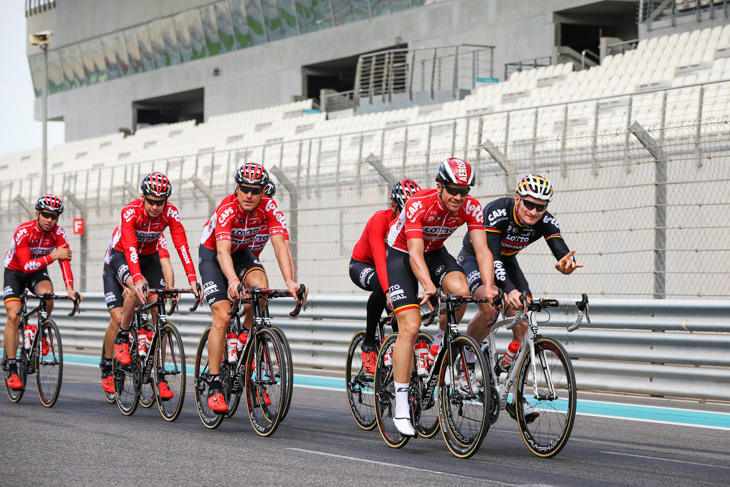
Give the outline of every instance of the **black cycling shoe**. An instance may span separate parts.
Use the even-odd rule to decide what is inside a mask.
[[[509,415],[517,422],[517,418],[514,403],[507,402],[506,409]],[[525,420],[527,424],[531,423],[540,416],[540,413],[534,410],[529,414],[525,415]],[[526,402],[523,397],[523,403],[527,403]]]

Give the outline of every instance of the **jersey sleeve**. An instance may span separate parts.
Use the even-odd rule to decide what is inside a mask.
[[[417,238],[423,239],[423,218],[426,212],[426,209],[422,200],[411,198],[406,203],[403,211],[405,214],[405,234],[406,240]]]
[[[502,234],[507,231],[509,224],[508,208],[502,204],[499,199],[486,205],[483,212],[483,223],[487,238],[487,244],[493,257],[495,278],[495,284],[507,294],[517,287],[511,282],[505,269],[502,259]]]
[[[384,292],[387,293],[389,289],[386,259],[386,248],[385,239],[389,231],[390,218],[386,215],[378,215],[372,219],[368,229],[368,240],[380,285]]]
[[[160,259],[165,258],[169,259],[170,257],[169,250],[168,252],[167,242],[164,234],[161,234],[158,240],[157,245],[157,249],[158,255]]]
[[[31,254],[29,242],[29,234],[27,230],[17,231],[14,237],[15,253],[22,270],[24,274],[29,274],[45,268],[54,260],[49,254],[35,259],[31,259]]]
[[[130,274],[135,284],[143,278],[139,262],[139,258],[137,246],[138,246],[134,225],[137,218],[137,211],[133,205],[128,205],[123,208],[121,215],[120,236],[121,243]]]
[[[65,286],[73,286],[74,282],[73,277],[73,273],[71,268],[71,264],[69,260],[63,259],[65,260],[59,260],[59,264],[61,268]],[[66,232],[63,228],[57,226],[54,232],[56,240],[56,248],[64,246],[70,248]]]
[[[465,214],[465,220],[467,224],[467,231],[478,230],[483,230],[483,217],[481,205],[477,199],[469,196],[464,206]]]
[[[558,222],[550,213],[546,212],[541,220],[541,231],[548,245],[556,259],[559,260],[569,253],[569,249],[567,245],[563,240]]]
[[[211,222],[214,226],[215,242],[228,240],[228,241],[232,240],[232,229],[233,223],[236,217],[236,211],[235,207],[229,206],[226,208],[218,208],[214,213],[212,218],[216,218],[215,222]]]
[[[177,209],[174,205],[168,203],[165,213],[170,228],[170,232],[173,243],[180,257],[189,282],[191,283],[197,280],[195,269],[192,261],[184,227],[181,222],[179,213]]]
[[[282,235],[286,234],[286,216],[281,212],[273,199],[262,200],[264,206],[265,216],[268,228],[268,232],[270,236],[277,235]]]

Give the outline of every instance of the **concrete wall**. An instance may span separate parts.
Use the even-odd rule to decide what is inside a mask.
[[[536,0],[516,1],[480,0],[446,0],[438,3],[369,20],[356,22],[241,50],[49,96],[49,118],[65,120],[67,141],[107,134],[132,125],[132,101],[201,88],[205,88],[205,118],[218,114],[276,104],[286,103],[303,94],[301,66],[351,56],[392,46],[397,36],[411,47],[433,46],[467,43],[495,45],[495,77],[501,77],[504,63],[552,55],[555,37],[554,11],[593,3],[585,0]],[[54,31],[52,48],[60,47],[209,3],[204,1],[152,2],[137,0],[110,3],[79,0],[69,6],[62,4],[48,13],[29,17],[28,32],[50,29]],[[41,119],[40,97],[36,102],[36,118]],[[212,77],[213,68],[220,68],[220,76]],[[29,46],[28,54],[36,54],[35,48]]]

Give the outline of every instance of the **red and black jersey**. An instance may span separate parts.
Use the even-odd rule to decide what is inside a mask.
[[[171,203],[167,203],[162,214],[158,218],[151,219],[144,209],[144,199],[140,197],[126,205],[122,210],[119,231],[114,233],[116,240],[112,240],[111,246],[116,250],[124,252],[132,278],[135,283],[142,279],[138,256],[144,256],[152,254],[158,251],[158,242],[165,229],[169,227],[173,243],[179,254],[189,281],[192,282],[197,280],[194,266],[191,258],[185,230],[180,220],[178,209]]]
[[[468,196],[461,208],[455,213],[449,212],[442,204],[436,189],[429,189],[418,192],[407,201],[404,208],[399,217],[390,228],[388,239],[388,245],[403,252],[408,252],[407,240],[414,238],[420,238],[424,240],[424,254],[442,248],[446,239],[450,236],[461,226],[466,223],[469,231],[483,229],[483,218],[481,205],[475,198]]]
[[[67,235],[63,228],[57,225],[50,232],[43,232],[39,227],[36,219],[22,224],[15,231],[10,249],[7,253],[5,259],[5,267],[11,270],[22,271],[26,275],[46,268],[54,259],[49,255],[57,248],[63,245],[69,246]],[[73,286],[73,275],[69,260],[60,260],[59,264],[61,268],[65,286]]]
[[[381,287],[386,294],[389,288],[388,283],[386,259],[386,242],[390,226],[395,220],[392,209],[378,211],[373,214],[366,224],[365,228],[359,240],[353,249],[352,258],[361,262],[367,263],[375,266],[376,271]]]

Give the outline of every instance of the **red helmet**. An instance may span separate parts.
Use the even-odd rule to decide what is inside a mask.
[[[398,210],[402,210],[406,201],[417,192],[421,190],[420,186],[416,182],[409,178],[405,178],[395,183],[391,191],[391,200],[396,206]]]
[[[474,171],[469,163],[461,159],[455,158],[448,158],[440,164],[436,177],[436,181],[442,184],[450,183],[452,184],[473,186],[475,183]]]
[[[45,194],[38,199],[35,206],[35,211],[56,211],[59,215],[63,213],[64,207],[61,199],[55,195],[49,194]]]
[[[263,186],[267,186],[269,179],[268,173],[264,167],[257,163],[246,163],[240,167],[236,173],[235,180],[237,184],[245,184]]]
[[[167,198],[171,195],[172,190],[171,183],[165,175],[159,172],[152,172],[144,178],[141,184],[141,189],[144,195],[150,195]]]

